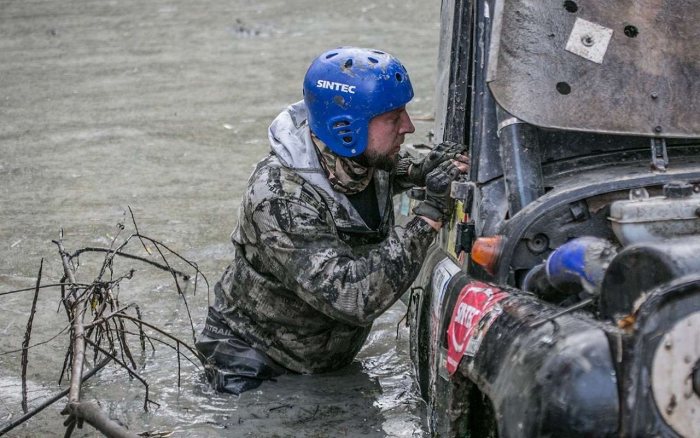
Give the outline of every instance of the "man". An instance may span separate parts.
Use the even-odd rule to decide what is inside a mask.
[[[249,180],[232,238],[235,250],[234,259],[215,288],[216,302],[210,309],[205,328],[196,346],[210,361],[206,374],[217,390],[239,394],[288,371],[299,373],[322,373],[344,367],[353,360],[369,334],[373,320],[389,308],[412,284],[434,237],[448,214],[450,184],[466,167],[466,160],[455,147],[440,145],[423,161],[414,163],[398,152],[406,134],[415,130],[405,107],[414,94],[407,71],[397,59],[381,51],[346,47],[324,53],[311,64],[304,79],[304,100],[289,107],[275,119],[269,129],[271,153],[258,164]],[[405,227],[394,226],[392,196],[415,185],[426,186],[427,198],[413,210],[416,215]]]

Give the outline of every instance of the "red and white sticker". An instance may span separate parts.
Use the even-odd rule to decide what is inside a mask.
[[[448,330],[448,347],[446,367],[451,376],[456,370],[463,355],[474,356],[479,348],[486,332],[498,316],[502,313],[502,307],[497,303],[509,294],[497,288],[483,283],[473,282],[464,287],[459,296],[454,308],[452,318]]]

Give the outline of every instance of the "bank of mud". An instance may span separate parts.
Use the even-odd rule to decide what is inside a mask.
[[[233,256],[229,235],[234,228],[239,200],[254,163],[268,152],[267,126],[279,111],[301,98],[301,84],[305,68],[315,55],[332,46],[355,45],[381,48],[398,56],[409,69],[417,97],[408,107],[411,114],[424,118],[432,115],[440,4],[412,0],[400,2],[239,1],[223,3],[154,0],[149,2],[97,0],[58,2],[0,0],[0,218],[0,292],[34,285],[40,259],[44,258],[44,283],[59,281],[63,271],[52,241],[63,227],[67,249],[108,245],[128,206],[133,209],[142,232],[160,239],[199,265],[213,286]],[[176,353],[164,347],[137,356],[140,372],[151,384],[151,397],[162,406],[144,414],[142,387],[113,365],[88,382],[84,397],[98,401],[109,415],[136,431],[175,430],[175,436],[422,436],[425,431],[422,404],[411,390],[411,369],[404,330],[401,340],[395,341],[396,325],[406,309],[400,302],[377,322],[370,339],[353,366],[330,375],[285,377],[238,398],[210,392],[200,373],[183,362],[182,388],[177,388]],[[138,269],[133,280],[123,285],[120,300],[140,302],[146,320],[187,339],[190,334],[184,305],[168,275],[127,260],[117,260],[117,270]],[[68,340],[65,336],[30,350],[28,371],[30,408],[55,391]],[[0,297],[0,353],[20,348],[32,299],[31,292]],[[0,424],[20,416],[20,353],[0,354]],[[56,313],[58,290],[41,292],[32,339],[38,342],[50,338],[66,325],[64,312]],[[9,436],[54,436],[62,434],[61,402],[16,429]],[[207,290],[200,285],[197,295],[187,295],[197,329],[206,315]],[[79,280],[90,281],[101,258],[84,255],[78,273]],[[423,142],[433,123],[418,120],[416,133],[407,142]],[[95,431],[87,427],[73,436],[95,436]]]

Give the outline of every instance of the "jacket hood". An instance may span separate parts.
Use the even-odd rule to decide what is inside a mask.
[[[307,108],[303,100],[291,105],[276,117],[268,129],[268,136],[272,153],[277,157],[282,165],[292,170],[306,181],[327,195],[327,201],[332,201],[332,211],[338,226],[342,228],[351,228],[369,230],[359,214],[349,201],[345,195],[332,189],[325,172],[319,161],[317,150],[312,140],[307,118]],[[389,189],[389,173],[376,169],[374,176],[380,214],[383,217],[387,211]]]
[[[307,109],[303,100],[290,106],[276,117],[270,126],[268,132],[271,150],[280,160],[284,166],[295,170],[322,171],[315,146],[311,138],[311,134],[307,119]]]

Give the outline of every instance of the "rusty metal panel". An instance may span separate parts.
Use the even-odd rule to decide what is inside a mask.
[[[498,0],[495,11],[488,80],[494,98],[506,111],[527,122],[541,127],[603,133],[700,139],[700,3],[696,0]]]

